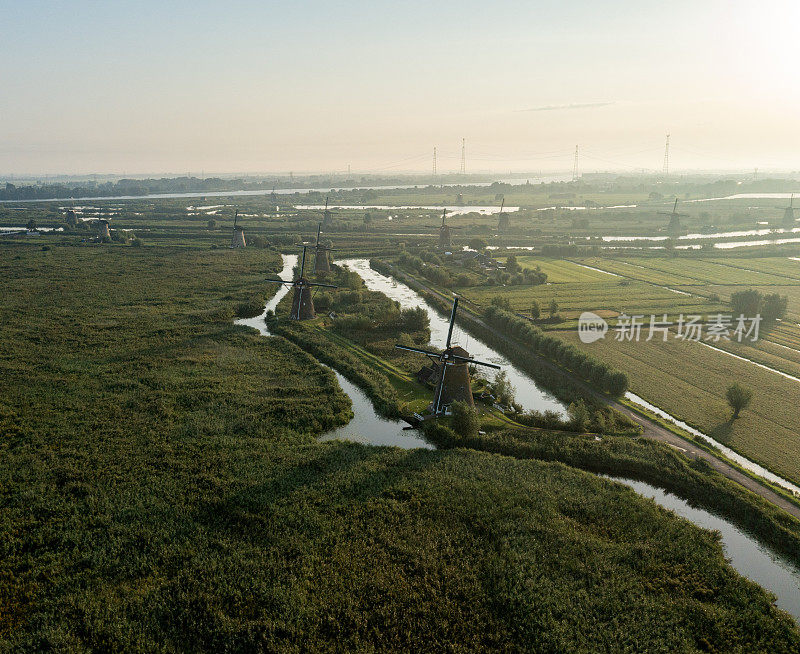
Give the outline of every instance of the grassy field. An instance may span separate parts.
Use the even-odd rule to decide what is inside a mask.
[[[648,650],[797,651],[800,637],[791,619],[772,608],[768,596],[728,567],[715,536],[677,518],[626,488],[559,464],[520,460],[468,450],[405,451],[341,443],[317,444],[315,435],[348,419],[350,405],[329,371],[282,338],[266,339],[232,324],[235,307],[262,291],[265,272],[278,266],[275,253],[164,247],[54,247],[2,244],[0,262],[7,290],[0,297],[2,355],[0,359],[0,535],[0,647],[11,650],[226,651],[394,648],[427,651],[519,648],[535,651]]]
[[[800,481],[800,419],[793,398],[800,397],[800,384],[712,350],[699,344],[681,341],[618,342],[611,336],[590,345],[581,344],[575,332],[558,333],[564,340],[580,346],[602,359],[625,371],[629,376],[631,390],[647,400],[782,475],[796,482]],[[744,383],[753,390],[752,405],[735,421],[730,421],[731,411],[725,400],[725,390],[734,380]]]

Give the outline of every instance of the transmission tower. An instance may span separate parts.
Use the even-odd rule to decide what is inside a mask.
[[[578,159],[579,155],[578,146],[576,144],[574,156],[573,172],[572,181],[574,182],[578,180]]]
[[[437,176],[437,149],[435,146],[433,149],[433,155],[432,170],[433,176]]]
[[[462,175],[465,174],[466,167],[465,146],[465,140],[466,139],[462,138],[461,162],[460,172]]]
[[[665,150],[663,168],[663,174],[665,177],[669,175],[669,150],[670,136],[668,133],[666,136]]]

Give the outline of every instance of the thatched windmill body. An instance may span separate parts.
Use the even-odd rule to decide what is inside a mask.
[[[238,210],[236,210],[234,220],[234,224],[232,237],[230,247],[233,248],[246,247],[246,242],[245,240],[243,228],[237,224],[238,222]]]
[[[322,226],[328,228],[333,227],[333,218],[334,212],[328,208],[329,197],[326,195],[325,207],[323,211],[323,217]]]
[[[304,276],[304,269],[306,257],[306,252],[309,246],[305,244],[300,244],[303,250],[301,266],[298,278],[292,281],[288,281],[279,279],[268,279],[267,281],[273,283],[285,284],[293,287],[294,292],[291,312],[289,317],[294,320],[306,320],[313,319],[315,315],[312,293],[312,288],[317,287],[338,288],[335,285],[311,282]]]
[[[99,219],[98,222],[99,237],[101,240],[108,239],[110,240],[111,235],[110,234],[109,221],[105,219]]]
[[[452,230],[459,229],[462,227],[451,226],[446,224],[446,217],[447,209],[445,208],[442,215],[442,222],[441,226],[428,226],[429,228],[438,230],[438,248],[441,250],[448,250],[452,248]]]
[[[509,216],[503,212],[504,204],[504,197],[501,203],[500,214],[499,212],[497,231],[502,232],[509,230],[510,223]]]
[[[455,401],[462,401],[474,407],[468,364],[480,365],[500,370],[498,365],[473,359],[465,349],[451,344],[458,303],[458,298],[454,298],[445,349],[440,353],[428,350],[396,344],[396,348],[413,352],[424,354],[431,360],[436,372],[436,386],[432,408],[432,415],[437,417],[445,414],[450,404]]]
[[[318,230],[315,247],[315,272],[318,273],[331,271],[331,262],[329,253],[334,249],[323,245],[320,242],[320,237],[322,224],[318,224]]]
[[[793,205],[793,198],[794,194],[791,194],[790,198],[790,202],[789,206],[784,208],[783,225],[785,229],[791,229],[795,227],[795,221]]]
[[[668,226],[668,231],[672,234],[679,234],[682,228],[680,222],[680,218],[688,218],[690,215],[677,212],[677,206],[678,200],[676,197],[673,209],[671,212],[657,212],[661,215],[666,215],[671,217]]]

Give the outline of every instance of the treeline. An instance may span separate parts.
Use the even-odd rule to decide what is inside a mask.
[[[559,338],[545,334],[537,327],[527,320],[494,305],[490,305],[484,309],[483,316],[487,323],[513,336],[527,345],[535,352],[552,360],[593,384],[597,389],[616,397],[622,396],[628,389],[628,378],[624,372],[617,370],[573,345],[564,342]]]
[[[771,323],[785,316],[788,305],[788,297],[776,293],[764,294],[754,289],[749,289],[732,293],[730,302],[733,313],[733,318],[736,319],[741,315],[747,318],[753,318],[759,315],[765,323]]]

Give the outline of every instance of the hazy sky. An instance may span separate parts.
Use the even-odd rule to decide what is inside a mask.
[[[467,138],[467,172],[571,169],[575,144],[581,144],[581,170],[661,168],[665,133],[670,132],[672,168],[800,168],[800,0],[684,0],[500,1],[244,2],[175,1],[0,0],[0,173],[19,173],[310,171],[430,170],[432,148],[438,146],[440,171],[458,168],[461,137]]]

